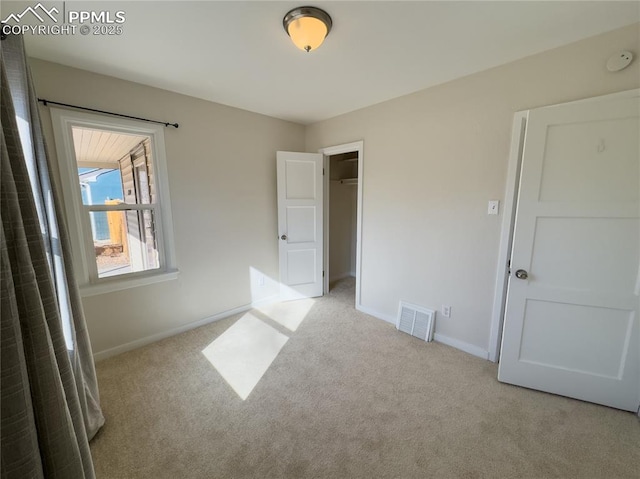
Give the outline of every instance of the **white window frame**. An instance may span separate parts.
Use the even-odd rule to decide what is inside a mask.
[[[50,108],[59,169],[62,184],[64,205],[67,219],[74,261],[74,268],[82,296],[91,296],[178,278],[173,235],[173,229],[164,138],[164,126],[144,122],[57,108]],[[75,155],[72,127],[90,128],[149,137],[151,145],[156,197],[154,205],[123,204],[111,209],[134,210],[153,209],[156,226],[156,238],[160,268],[151,270],[130,273],[102,278],[98,277],[89,215],[85,211],[78,182],[78,166]]]

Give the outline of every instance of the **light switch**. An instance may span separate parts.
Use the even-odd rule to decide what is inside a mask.
[[[499,200],[490,200],[488,203],[488,214],[491,215],[498,215],[499,211]]]

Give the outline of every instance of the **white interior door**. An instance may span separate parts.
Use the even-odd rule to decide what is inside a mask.
[[[281,296],[283,300],[322,296],[323,290],[323,154],[318,154],[278,151],[277,156],[277,181],[279,248],[279,261]]]
[[[640,404],[640,329],[638,323],[640,285],[639,270],[640,224],[639,220],[640,184],[639,101],[637,97],[603,99],[531,110],[528,116],[512,254],[499,375],[501,381],[636,412]]]

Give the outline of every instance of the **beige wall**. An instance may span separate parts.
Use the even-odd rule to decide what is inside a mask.
[[[39,97],[180,123],[180,128],[165,131],[179,279],[84,299],[84,304],[95,353],[175,329],[276,293],[273,281],[262,287],[249,277],[251,267],[277,280],[275,150],[315,151],[319,148],[363,139],[365,143],[363,221],[362,304],[382,318],[394,319],[400,299],[439,310],[443,303],[452,306],[452,318],[437,321],[437,333],[485,351],[488,346],[501,216],[486,216],[488,199],[503,199],[512,116],[515,111],[640,87],[640,60],[625,71],[613,74],[603,68],[608,56],[623,48],[640,54],[640,33],[638,24],[306,127],[174,93],[33,59],[31,64]],[[41,108],[51,152],[56,157],[47,108]]]
[[[278,278],[275,155],[276,150],[304,151],[304,127],[299,125],[146,86],[34,59],[31,66],[38,95],[47,99],[180,123],[180,129],[166,128],[165,137],[179,279],[87,298],[83,301],[94,352],[100,352],[176,328],[251,302],[252,298],[259,299],[276,293],[269,280],[264,288],[250,282],[250,266],[273,278]],[[41,109],[50,152],[55,156],[50,117],[46,108]]]
[[[400,299],[439,310],[443,304],[452,306],[451,318],[437,320],[437,333],[486,351],[488,347],[500,229],[502,216],[487,216],[487,200],[504,198],[512,115],[517,111],[640,87],[640,62],[637,58],[632,66],[622,72],[610,73],[604,68],[608,57],[625,48],[640,55],[639,25],[631,26],[486,71],[309,126],[306,130],[306,151],[364,139],[362,306],[387,319],[394,319]]]

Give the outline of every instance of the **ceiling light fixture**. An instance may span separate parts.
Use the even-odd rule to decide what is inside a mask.
[[[288,12],[283,19],[283,25],[285,30],[295,45],[299,48],[308,52],[316,49],[322,44],[332,27],[332,18],[324,11],[315,7],[306,6],[296,8]]]

